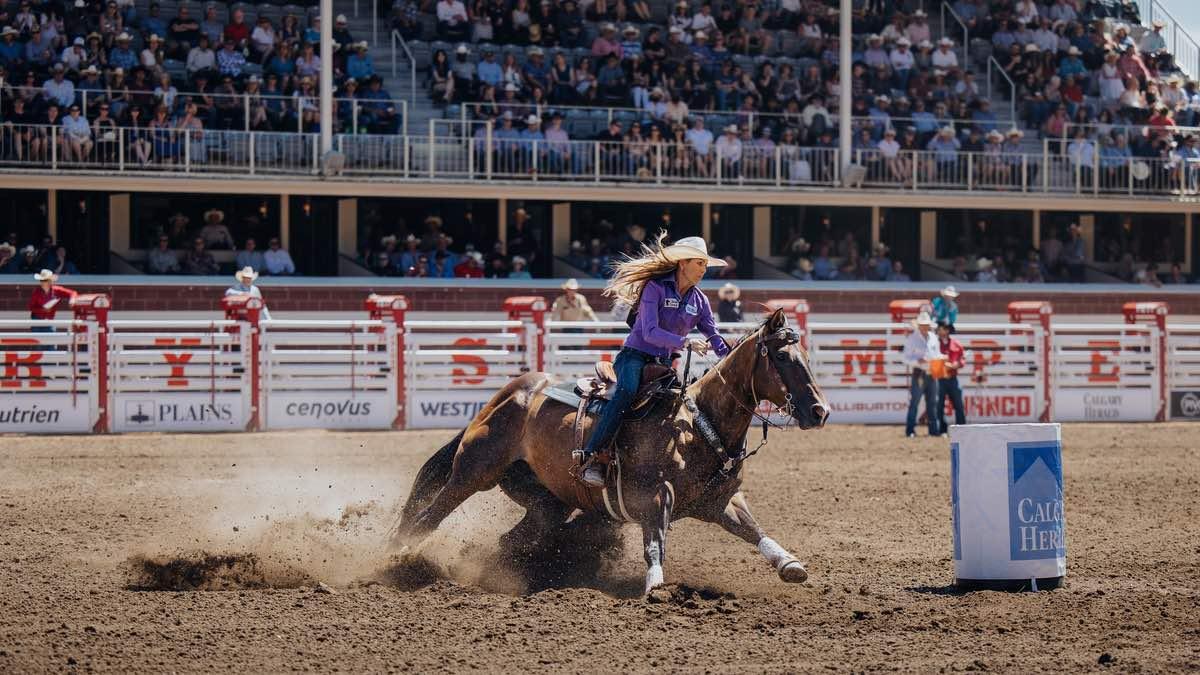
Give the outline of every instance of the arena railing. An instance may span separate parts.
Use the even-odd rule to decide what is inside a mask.
[[[987,76],[986,95],[988,99],[994,99],[993,92],[994,74],[998,75],[1007,85],[1009,100],[1010,115],[1009,119],[1016,123],[1019,119],[1016,113],[1016,104],[1017,86],[1011,77],[1004,68],[993,56],[989,56],[987,64]]]
[[[1132,419],[1154,420],[1159,411],[1159,402],[1164,396],[1160,371],[1160,330],[1154,326],[1138,325],[1082,324],[1055,324],[1052,329],[1053,355],[1051,361],[1052,384],[1054,391],[1055,419],[1062,421],[1105,421],[1107,412],[1117,408]]]
[[[7,432],[42,433],[84,433],[103,426],[102,417],[105,406],[102,395],[103,365],[108,360],[99,341],[101,333],[97,321],[20,319],[16,320],[0,320],[0,404],[0,430]]]
[[[213,107],[220,109],[214,116],[228,121],[240,117],[241,131],[248,132],[256,125],[256,109],[261,102],[268,115],[281,123],[278,132],[292,131],[302,133],[304,129],[304,111],[318,112],[319,105],[316,92],[310,98],[296,94],[289,96],[265,94],[194,92],[181,91],[175,94],[168,119],[175,121],[182,102],[194,100],[202,96],[214,99]],[[368,130],[372,107],[376,105],[374,101],[357,98],[333,97],[335,121],[342,123],[344,131],[355,134]],[[109,99],[109,95],[102,96],[94,90],[77,90],[76,95],[83,111],[88,111],[88,122],[94,121],[95,113],[90,109]],[[399,119],[398,129],[407,130],[408,99],[388,100]],[[31,94],[22,98],[28,99],[43,92],[42,87],[11,87],[14,92]],[[4,89],[0,88],[0,109],[12,104],[3,100]],[[147,125],[155,117],[152,113],[141,118]],[[161,98],[148,91],[156,107]],[[66,116],[66,110],[60,107],[60,119]],[[122,110],[131,104],[118,102]],[[118,117],[119,111],[113,111],[112,118]],[[203,115],[201,121],[212,118],[208,115]]]
[[[692,145],[585,141],[552,141],[503,137],[486,127],[480,134],[464,139],[429,134],[425,136],[338,134],[334,146],[346,159],[337,176],[347,179],[363,175],[394,180],[501,182],[524,181],[584,184],[702,185],[723,188],[844,187],[836,148],[797,146],[762,147],[756,142],[743,142],[740,154],[726,153],[715,141],[707,154],[697,153]],[[124,127],[85,143],[70,138],[59,125],[6,125],[0,128],[0,169],[129,174],[189,174],[311,177],[320,173],[319,134]],[[1089,164],[1069,155],[1016,153],[1000,154],[906,150],[890,161],[875,149],[856,150],[852,160],[865,168],[860,186],[878,189],[985,192],[999,190],[1028,193],[1075,195],[1113,195],[1173,197],[1200,194],[1200,160],[1128,158],[1116,165],[1093,153]]]
[[[948,36],[947,23],[947,16],[949,16],[962,32],[962,38],[959,43],[963,53],[961,63],[963,70],[970,70],[970,53],[969,49],[970,41],[970,33],[967,25],[948,2],[944,0],[940,5],[940,14],[941,32],[943,36]]]

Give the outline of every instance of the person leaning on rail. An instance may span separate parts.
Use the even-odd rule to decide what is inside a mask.
[[[50,321],[55,319],[57,309],[64,300],[68,303],[77,295],[76,291],[62,286],[54,285],[58,278],[54,272],[48,269],[43,269],[32,276],[39,286],[33,290],[29,302],[30,318],[35,321]],[[45,325],[35,325],[31,327],[31,332],[54,332],[53,326]]]
[[[926,404],[928,431],[930,436],[938,436],[941,432],[935,408],[938,397],[938,381],[930,375],[931,361],[942,358],[936,334],[930,329],[936,324],[927,312],[921,312],[919,316],[913,320],[914,329],[907,338],[903,352],[903,358],[911,373],[910,398],[907,412],[905,433],[907,437],[915,437],[915,428],[919,403],[923,397]]]
[[[235,272],[235,283],[225,290],[225,296],[232,296],[245,295],[263,300],[261,290],[253,284],[259,275],[252,267],[245,267]],[[260,318],[268,321],[271,317],[264,299],[260,313]]]
[[[935,323],[948,323],[951,327],[951,332],[953,332],[953,327],[957,320],[958,310],[956,299],[960,294],[953,285],[947,285],[939,294],[931,300],[931,317]]]

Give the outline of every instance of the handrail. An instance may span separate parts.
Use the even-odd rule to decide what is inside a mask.
[[[962,30],[963,34],[963,38],[961,42],[963,53],[962,66],[964,70],[970,70],[969,55],[969,29],[963,20],[954,10],[947,1],[943,0],[941,4],[941,31],[943,36],[946,36],[946,16],[947,12],[958,23]]]
[[[1135,135],[1146,136],[1157,133],[1173,136],[1186,135],[1200,135],[1200,126],[1159,126],[1140,124],[1101,123],[1091,122],[1082,124],[1070,121],[1064,124],[1062,139],[1067,140],[1073,137],[1072,129],[1083,129],[1088,130],[1088,135],[1092,135],[1102,127],[1107,127],[1113,130],[1122,130],[1128,138]]]
[[[1176,63],[1186,75],[1192,78],[1200,77],[1200,44],[1185,30],[1181,28],[1182,24],[1165,8],[1159,0],[1150,0],[1148,17],[1143,15],[1143,21],[1151,22],[1156,18],[1163,18],[1170,28],[1170,32],[1166,39],[1169,51],[1173,56]],[[1185,46],[1189,48],[1187,54],[1183,54],[1180,49]]]
[[[398,30],[393,29],[391,33],[391,46],[392,74],[393,78],[397,77],[396,54],[396,46],[398,41],[404,53],[410,64],[410,101],[416,101],[416,61],[410,48],[405,40]]]
[[[993,75],[993,63],[995,66],[995,70],[999,72],[1009,85],[1009,102],[1011,122],[1015,125],[1018,121],[1016,110],[1016,98],[1017,88],[1015,83],[999,62],[992,56],[988,56],[987,97],[994,100],[992,89]]]

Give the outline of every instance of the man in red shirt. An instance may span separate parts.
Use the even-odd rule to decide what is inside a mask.
[[[945,376],[939,380],[939,402],[937,406],[937,413],[939,421],[939,427],[944,433],[947,429],[945,418],[946,399],[949,398],[953,406],[956,424],[961,425],[966,423],[962,392],[958,380],[958,371],[965,366],[964,350],[961,344],[951,336],[952,324],[943,321],[938,323],[937,332],[941,352],[944,357],[945,367]]]
[[[462,278],[483,278],[482,254],[476,251],[471,251],[465,256],[463,261],[454,267],[453,271],[455,277]]]
[[[58,277],[50,270],[44,269],[33,275],[39,286],[33,290],[29,303],[30,317],[34,320],[53,320],[57,310],[64,300],[68,303],[77,295],[76,291],[54,284]],[[31,330],[35,332],[54,332],[53,326],[34,326]]]

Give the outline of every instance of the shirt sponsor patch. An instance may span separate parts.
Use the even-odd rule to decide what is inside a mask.
[[[685,308],[686,313],[690,315],[698,315],[698,308],[696,305],[688,304]]]
[[[664,308],[673,309],[679,309],[679,299],[673,298],[665,298],[663,304]]]

